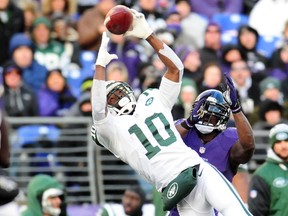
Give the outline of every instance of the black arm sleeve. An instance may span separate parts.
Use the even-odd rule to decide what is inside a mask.
[[[262,177],[256,175],[252,177],[250,184],[249,194],[248,199],[248,205],[249,209],[253,215],[262,216],[269,215],[270,201],[270,191],[269,186],[264,180]]]

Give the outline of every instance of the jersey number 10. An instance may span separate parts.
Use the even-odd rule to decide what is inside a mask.
[[[171,130],[170,125],[168,121],[163,114],[164,113],[156,113],[151,116],[146,118],[145,123],[155,139],[160,146],[168,146],[176,141],[176,137],[173,131]],[[135,125],[131,126],[129,130],[130,135],[131,134],[135,134],[147,151],[146,156],[150,159],[153,157],[161,150],[159,146],[153,146],[141,129],[136,123]],[[153,120],[157,118],[163,123],[165,131],[168,133],[169,137],[165,139],[161,136],[153,121]]]

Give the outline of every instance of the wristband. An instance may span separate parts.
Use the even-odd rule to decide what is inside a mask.
[[[238,112],[242,111],[241,105],[240,104],[238,100],[233,109],[231,107],[231,111],[233,114],[240,113]]]
[[[189,130],[195,125],[191,124],[191,121],[190,123],[188,119],[184,119],[181,123],[181,126],[187,130]]]

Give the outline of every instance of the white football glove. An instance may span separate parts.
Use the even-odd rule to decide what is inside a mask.
[[[118,59],[118,56],[116,54],[112,54],[108,53],[107,48],[110,38],[108,37],[106,32],[103,32],[102,37],[102,39],[98,54],[97,59],[95,65],[99,65],[105,67],[106,67],[106,65],[110,63],[110,61],[114,59]]]
[[[145,39],[153,33],[153,31],[150,27],[145,18],[144,14],[136,11],[137,10],[131,9],[130,9],[133,15],[133,21],[131,29],[132,30],[128,30],[124,35],[125,36],[132,36],[137,37],[143,39]]]

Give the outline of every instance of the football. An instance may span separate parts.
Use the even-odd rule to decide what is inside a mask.
[[[104,25],[106,26],[107,30],[113,34],[120,35],[125,33],[130,27],[133,21],[133,16],[129,8],[123,5],[118,5],[109,10],[105,18]]]

